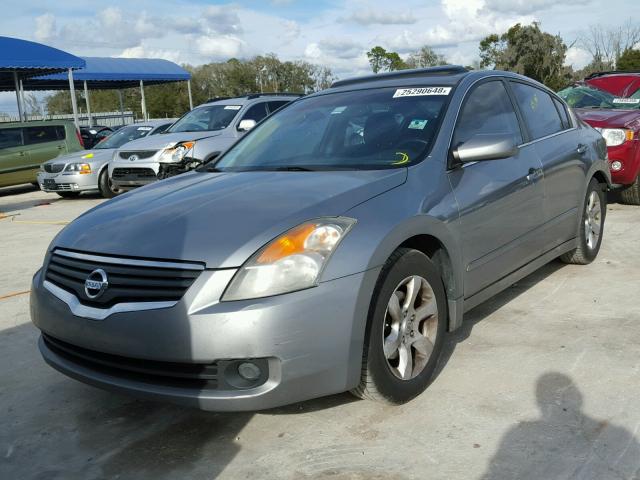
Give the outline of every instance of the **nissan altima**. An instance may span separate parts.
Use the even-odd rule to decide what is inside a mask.
[[[189,173],[143,187],[102,204],[70,223],[51,243],[41,269],[33,276],[31,318],[42,333],[38,346],[46,362],[70,377],[102,388],[219,411],[263,409],[345,391],[391,404],[407,402],[425,390],[434,375],[446,333],[461,326],[465,312],[552,260],[585,265],[596,259],[603,237],[609,176],[605,142],[599,133],[575,117],[559,97],[539,83],[515,74],[447,66],[336,81],[330,89],[298,99],[264,120],[217,159]]]

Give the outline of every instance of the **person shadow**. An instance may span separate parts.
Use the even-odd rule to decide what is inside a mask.
[[[615,479],[640,480],[640,445],[632,433],[624,428],[612,425],[608,421],[591,418],[583,413],[583,395],[569,376],[555,372],[547,372],[538,379],[536,387],[537,402],[541,415],[539,419],[520,422],[509,430],[502,439],[498,450],[481,480],[517,479],[522,480],[554,480],[558,479],[601,480]]]

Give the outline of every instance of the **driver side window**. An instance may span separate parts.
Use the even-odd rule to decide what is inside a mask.
[[[502,81],[496,80],[483,83],[473,89],[466,99],[460,112],[454,134],[452,146],[454,148],[466,142],[474,136],[480,134],[507,134],[512,135],[516,145],[520,145],[523,141],[517,117],[510,98]]]

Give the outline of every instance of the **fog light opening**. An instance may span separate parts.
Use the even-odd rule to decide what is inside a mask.
[[[244,379],[250,381],[254,381],[260,378],[261,374],[260,368],[256,365],[252,363],[248,362],[242,362],[238,367],[238,374]]]
[[[613,161],[612,163],[611,161],[610,167],[611,171],[612,171],[616,172],[621,170],[622,168],[622,162],[618,161]]]

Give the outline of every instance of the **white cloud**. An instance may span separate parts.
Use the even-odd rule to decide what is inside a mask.
[[[242,28],[239,16],[235,9],[235,7],[230,5],[220,5],[218,6],[210,6],[204,9],[202,15],[208,29],[210,31],[223,34],[242,33]]]
[[[411,13],[390,11],[380,11],[376,9],[370,8],[353,12],[352,14],[342,20],[346,22],[353,22],[365,26],[377,24],[382,25],[391,25],[414,24],[417,20]]]
[[[592,59],[591,54],[585,50],[577,47],[572,47],[567,50],[565,64],[571,66],[575,69],[580,69],[584,67],[589,64]]]
[[[517,14],[530,14],[551,8],[561,3],[559,0],[486,0],[485,4],[485,8],[490,11]],[[589,3],[592,0],[572,0],[572,5],[577,5]]]
[[[56,29],[56,20],[54,15],[50,13],[47,13],[36,17],[36,26],[35,30],[34,35],[37,40],[41,42],[45,42],[51,39],[55,35]]]
[[[158,58],[168,60],[179,64],[184,62],[184,57],[179,50],[149,49],[141,45],[123,50],[120,54],[116,55],[116,57],[125,58]]]
[[[228,35],[222,36],[208,36],[196,37],[195,40],[197,44],[198,52],[209,61],[225,60],[232,57],[237,57],[241,55],[244,47],[244,42],[240,39],[234,36]]]

